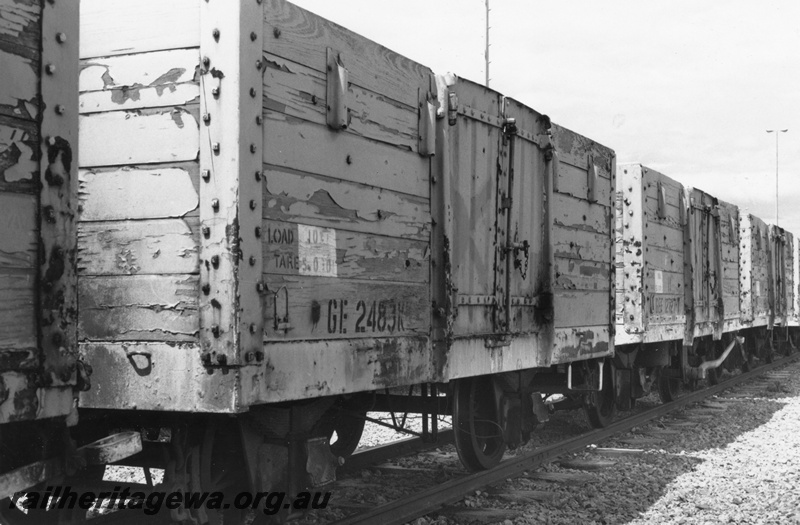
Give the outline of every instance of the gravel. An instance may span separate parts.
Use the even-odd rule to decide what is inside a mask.
[[[759,379],[737,387],[710,402],[695,406],[643,426],[541,468],[524,476],[475,493],[445,512],[415,520],[414,525],[477,523],[522,524],[648,524],[652,523],[703,524],[731,523],[744,524],[800,523],[800,364],[794,364]],[[606,462],[597,469],[584,463],[600,461]],[[618,453],[607,448],[626,449]],[[572,460],[574,469],[566,466]]]

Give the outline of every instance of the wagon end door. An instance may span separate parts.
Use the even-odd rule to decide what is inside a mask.
[[[439,158],[445,216],[445,251],[449,268],[446,290],[449,306],[447,310],[448,330],[454,337],[495,334],[503,328],[500,322],[504,317],[498,308],[503,299],[498,294],[498,247],[506,241],[498,230],[498,208],[503,205],[499,197],[507,188],[500,186],[503,171],[499,163],[503,139],[502,95],[478,84],[462,79],[450,79],[444,92],[448,109],[447,144]]]

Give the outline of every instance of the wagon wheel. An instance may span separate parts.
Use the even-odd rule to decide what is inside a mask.
[[[499,422],[497,397],[492,379],[488,377],[473,377],[454,381],[453,402],[453,423],[455,443],[459,458],[467,469],[473,472],[490,469],[499,463],[506,448]]]
[[[616,407],[612,368],[610,362],[606,360],[603,364],[603,389],[599,392],[592,392],[582,395],[582,403],[585,413],[590,424],[594,428],[604,428],[611,423],[616,412]],[[596,370],[591,373],[590,381],[593,383],[598,374]]]
[[[657,380],[659,397],[663,403],[668,403],[675,400],[677,398],[680,388],[681,381],[679,377],[670,377],[666,372],[667,368],[661,367],[658,372],[658,376]]]
[[[358,446],[365,426],[367,410],[363,409],[348,410],[345,406],[341,408],[334,408],[324,415],[316,427],[314,434],[324,435],[328,438],[332,454],[337,457],[347,458],[352,455]]]
[[[214,419],[208,418],[204,420],[204,427],[195,426],[173,430],[170,454],[165,473],[164,490],[171,491],[202,493],[221,492],[226,503],[232,501],[237,494],[249,490],[246,475],[247,470],[237,424],[218,424]],[[233,523],[244,523],[248,514],[248,509],[234,509],[232,504],[229,509],[218,509],[208,508],[190,509],[182,508],[170,511],[173,521],[205,525],[217,525]],[[263,516],[262,512],[255,511],[256,523]]]

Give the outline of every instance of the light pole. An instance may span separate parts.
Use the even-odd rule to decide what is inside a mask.
[[[776,143],[776,226],[780,225],[779,224],[779,195],[778,186],[779,164],[779,158],[778,153],[779,149],[779,137],[780,133],[788,132],[788,128],[779,130],[777,129],[770,130],[766,130],[767,133],[775,133]]]

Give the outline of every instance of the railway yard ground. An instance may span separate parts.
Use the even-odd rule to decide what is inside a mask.
[[[557,524],[668,523],[800,523],[800,362],[795,361],[723,390],[702,402],[694,403],[558,459],[475,491],[437,511],[409,522],[417,525],[448,524],[512,524],[547,523]],[[452,445],[444,444],[426,451],[397,458],[340,475],[328,509],[311,514],[296,523],[310,524],[335,522],[467,475]],[[558,412],[522,449],[505,454],[507,459],[584,434],[589,430],[582,411]],[[620,413],[618,417],[640,414],[661,404],[655,394],[640,400],[633,412]],[[377,439],[368,426],[361,444],[387,439],[385,434]]]

